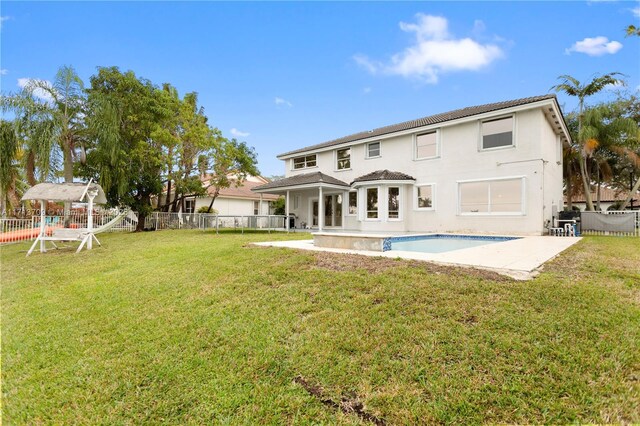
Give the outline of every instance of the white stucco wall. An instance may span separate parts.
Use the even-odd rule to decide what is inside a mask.
[[[365,216],[347,216],[347,192],[344,193],[343,214],[343,228],[366,231],[473,232],[504,234],[543,234],[545,220],[550,220],[553,204],[562,209],[562,167],[561,142],[539,107],[514,113],[514,134],[515,146],[485,151],[480,150],[480,120],[475,119],[467,122],[434,128],[439,128],[439,157],[430,159],[414,160],[414,133],[381,140],[381,154],[380,158],[366,159],[366,143],[351,145],[351,170],[337,170],[335,149],[317,153],[317,167],[297,170],[292,170],[292,159],[285,160],[286,175],[320,171],[350,184],[355,178],[377,170],[385,169],[406,173],[416,179],[416,184],[434,184],[434,199],[435,209],[431,211],[414,210],[414,185],[404,185],[401,194],[401,220],[386,220],[386,186],[382,186],[379,194],[380,220],[361,220]],[[497,179],[510,177],[524,177],[524,215],[461,215],[458,210],[458,186],[460,181],[482,179]],[[291,191],[290,210],[305,222],[309,222],[309,198],[319,196],[316,189],[301,192]],[[297,195],[301,196],[299,207],[293,210],[293,198]],[[360,191],[359,206],[362,210],[365,201],[364,190]],[[325,190],[325,194],[337,192]]]
[[[217,210],[219,215],[254,215],[254,201],[258,200],[229,198],[225,197],[217,197],[212,207],[212,208]],[[208,207],[211,201],[211,197],[203,197],[201,198],[196,198],[196,202],[195,211],[197,212],[200,207]],[[269,214],[269,201],[263,201],[261,206],[260,213],[261,215],[265,215]]]

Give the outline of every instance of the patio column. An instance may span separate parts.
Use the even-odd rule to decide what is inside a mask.
[[[324,222],[324,204],[323,193],[323,189],[320,185],[319,190],[318,211],[318,229],[320,232],[323,230]]]
[[[264,194],[260,193],[260,200],[259,204],[258,215],[262,215],[263,209],[263,195]]]
[[[290,191],[288,190],[286,191],[285,208],[285,216],[286,214],[285,221],[285,228],[287,231],[288,233],[289,229],[289,207]]]

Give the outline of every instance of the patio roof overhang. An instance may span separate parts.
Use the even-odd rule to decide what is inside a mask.
[[[284,194],[288,191],[295,190],[321,188],[345,190],[350,188],[350,185],[344,182],[320,172],[301,174],[275,181],[253,188],[252,191],[259,193]]]

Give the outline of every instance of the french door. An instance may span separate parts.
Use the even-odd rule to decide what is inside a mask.
[[[342,194],[331,194],[324,196],[324,209],[323,214],[325,227],[342,227],[342,208],[343,198]],[[319,203],[318,200],[312,200],[312,226],[318,226]]]

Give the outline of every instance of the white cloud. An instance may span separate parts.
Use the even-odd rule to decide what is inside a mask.
[[[631,9],[632,14],[636,17],[639,18],[640,18],[640,6],[638,6],[636,7]]]
[[[356,63],[372,74],[380,73],[420,79],[430,83],[437,83],[440,75],[444,73],[458,71],[478,71],[503,56],[503,51],[495,44],[483,44],[470,38],[455,38],[448,30],[448,21],[445,17],[426,15],[420,13],[416,15],[417,23],[400,22],[399,26],[401,30],[415,35],[415,41],[401,52],[392,55],[389,61],[385,63],[369,59],[366,55],[358,54],[353,57]],[[474,24],[474,31],[484,31],[485,24],[477,20]]]
[[[363,94],[367,94],[371,93],[372,89],[371,87],[364,87],[363,90]]]
[[[32,92],[33,95],[38,98],[47,102],[51,102],[54,100],[49,93],[41,88],[35,88]],[[18,86],[23,89],[28,86],[30,82],[36,80],[29,78],[19,78],[17,82]],[[45,80],[39,80],[44,83],[50,87],[52,87],[52,82]]]
[[[6,69],[0,69],[0,75],[7,75],[9,71]]]
[[[284,106],[291,107],[293,106],[292,103],[287,100],[280,97],[275,97],[274,101],[275,105],[280,106]]]
[[[248,132],[243,132],[235,128],[232,128],[230,131],[231,134],[236,137],[246,137],[250,135],[250,133]]]
[[[614,54],[620,50],[623,46],[619,41],[609,41],[608,37],[601,36],[590,38],[588,37],[581,41],[574,43],[572,47],[565,50],[566,55],[572,52],[584,53],[590,56],[601,56],[605,54]]]
[[[3,24],[3,22],[8,20],[13,19],[9,16],[0,16],[0,29],[2,28]]]

